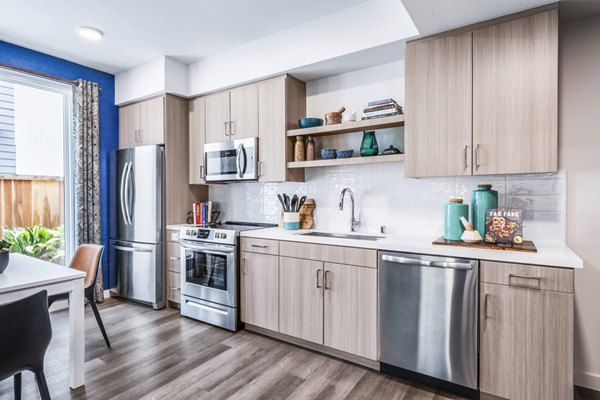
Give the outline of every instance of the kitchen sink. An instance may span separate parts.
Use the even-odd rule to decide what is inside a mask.
[[[304,236],[327,237],[331,238],[348,239],[375,241],[382,239],[384,239],[384,236],[373,236],[369,235],[351,234],[338,233],[320,232],[311,232],[302,234]]]

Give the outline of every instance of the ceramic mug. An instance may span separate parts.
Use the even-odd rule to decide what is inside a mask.
[[[300,225],[300,213],[298,212],[284,212],[283,220],[284,224],[284,229],[287,230],[298,230]]]

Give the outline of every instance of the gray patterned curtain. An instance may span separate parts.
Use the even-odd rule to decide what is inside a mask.
[[[74,183],[76,218],[75,236],[77,245],[82,243],[101,244],[100,227],[100,188],[99,165],[99,89],[98,84],[80,79],[74,90],[74,123],[73,136],[75,165],[74,170]],[[102,268],[99,268],[95,294],[97,302],[103,302]]]

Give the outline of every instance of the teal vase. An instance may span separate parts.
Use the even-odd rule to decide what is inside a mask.
[[[457,198],[453,198],[446,204],[445,215],[444,238],[450,240],[461,240],[461,237],[465,229],[460,219],[461,217],[468,218],[468,205],[463,203],[463,199]]]
[[[488,208],[498,208],[498,193],[496,190],[492,190],[492,185],[486,184],[480,184],[477,189],[473,191],[471,203],[472,213],[472,226],[480,233],[482,238],[485,237],[485,221]]]
[[[378,146],[374,130],[364,132],[362,141],[360,149],[360,153],[362,157],[369,156],[373,156],[378,154],[379,152]]]

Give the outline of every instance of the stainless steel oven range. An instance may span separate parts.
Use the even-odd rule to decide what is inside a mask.
[[[234,331],[239,328],[239,233],[244,230],[275,226],[271,224],[243,223],[238,222],[225,222],[224,224],[209,226],[189,226],[181,228],[180,238],[181,252],[181,314],[189,317]]]

